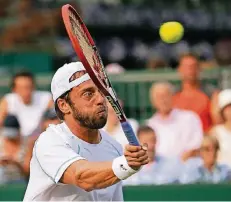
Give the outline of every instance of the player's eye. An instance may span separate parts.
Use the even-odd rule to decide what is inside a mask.
[[[93,96],[93,92],[89,91],[87,91],[82,95],[85,97],[89,98]]]

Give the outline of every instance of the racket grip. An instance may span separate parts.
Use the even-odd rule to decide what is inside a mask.
[[[129,124],[126,120],[126,122],[122,122],[121,125],[124,132],[128,140],[129,144],[136,146],[139,146],[140,145],[136,136],[130,124],[130,122]]]

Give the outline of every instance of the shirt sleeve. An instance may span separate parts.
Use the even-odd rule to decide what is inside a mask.
[[[43,171],[47,175],[57,184],[65,171],[70,165],[76,161],[84,159],[83,157],[82,157],[77,153],[67,144],[61,141],[57,141],[54,137],[55,140],[51,140],[43,138],[43,139],[37,141],[35,145],[34,152],[35,157],[37,160]],[[48,134],[43,134],[46,135]]]
[[[122,182],[119,182],[119,184],[117,186],[113,196],[112,201],[124,201],[123,197]]]
[[[10,94],[6,94],[4,97],[7,102],[7,112],[10,114],[15,115],[17,110],[17,105],[16,101],[17,99],[15,95],[16,94],[11,93]]]
[[[203,133],[202,124],[199,117],[196,114],[192,113],[191,116],[189,124],[188,131],[189,136],[188,136],[190,141],[188,141],[187,149],[198,149],[200,147],[203,137]]]

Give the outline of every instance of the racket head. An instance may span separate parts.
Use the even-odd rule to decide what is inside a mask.
[[[91,78],[96,85],[105,95],[109,93],[108,90],[109,86],[108,82],[108,78],[104,69],[104,67],[100,56],[93,40],[88,30],[83,21],[79,15],[76,11],[71,5],[67,4],[62,7],[62,16],[67,32],[72,43],[72,45],[80,60],[82,62],[88,73]]]
[[[115,93],[113,89],[106,73],[104,67],[103,63],[96,46],[88,30],[80,16],[72,6],[67,4],[62,7],[62,15],[63,21],[69,37],[71,41],[72,45],[80,60],[83,64],[90,77],[94,83],[105,96],[110,103],[114,109],[118,117],[121,122],[126,122],[126,117],[119,103]]]

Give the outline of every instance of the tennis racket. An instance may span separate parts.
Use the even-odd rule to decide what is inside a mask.
[[[105,70],[104,66],[96,46],[87,28],[81,18],[76,11],[71,5],[67,4],[62,7],[62,16],[67,32],[72,43],[72,45],[80,60],[83,64],[90,77],[94,83],[98,88],[105,96],[113,108],[121,124],[123,130],[128,140],[129,144],[133,145],[138,146],[140,145],[137,139],[131,126],[128,122],[124,112],[119,103],[115,92],[113,89]]]

